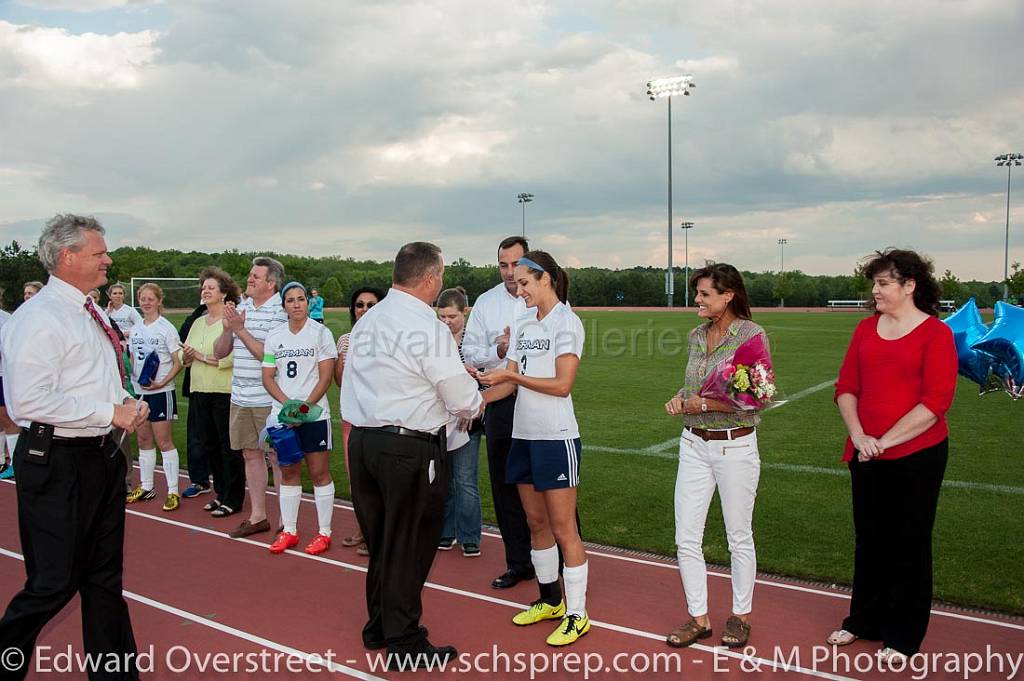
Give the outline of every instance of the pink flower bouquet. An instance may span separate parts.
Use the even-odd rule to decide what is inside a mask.
[[[736,350],[732,359],[719,365],[706,379],[699,392],[700,397],[717,400],[730,404],[741,410],[753,410],[762,409],[770,403],[777,391],[770,357],[762,336],[758,335],[741,344]]]

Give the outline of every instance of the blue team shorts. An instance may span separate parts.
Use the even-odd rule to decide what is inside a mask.
[[[174,390],[166,392],[142,395],[143,401],[149,406],[150,410],[148,422],[159,422],[176,420],[177,416],[176,395]]]
[[[304,453],[312,453],[324,451],[330,451],[332,447],[332,432],[330,420],[321,420],[302,424],[295,428],[295,433],[299,440],[301,448]]]
[[[567,440],[526,440],[513,438],[506,465],[506,482],[514,484],[532,484],[537,491],[575,487],[579,485],[579,467],[581,452],[581,442],[579,438]]]

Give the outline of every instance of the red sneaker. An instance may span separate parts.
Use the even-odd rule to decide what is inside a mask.
[[[282,531],[278,535],[274,542],[270,545],[269,550],[272,554],[278,554],[282,553],[288,549],[297,546],[299,539],[297,534],[292,534]]]
[[[305,547],[305,553],[312,555],[318,555],[326,551],[331,546],[331,537],[319,534]]]

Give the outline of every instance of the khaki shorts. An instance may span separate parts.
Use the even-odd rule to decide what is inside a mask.
[[[271,407],[244,407],[231,403],[229,415],[229,436],[231,448],[236,450],[247,449],[251,450],[260,449],[265,449],[265,443],[261,441],[259,435],[266,427],[268,417],[271,411]]]

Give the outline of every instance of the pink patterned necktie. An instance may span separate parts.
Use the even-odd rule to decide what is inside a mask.
[[[121,343],[116,333],[113,329],[100,315],[93,302],[91,297],[87,295],[85,303],[85,308],[101,328],[112,344],[115,354],[116,363],[118,368],[122,386],[124,386],[126,377],[125,372],[124,365],[121,358]]]

